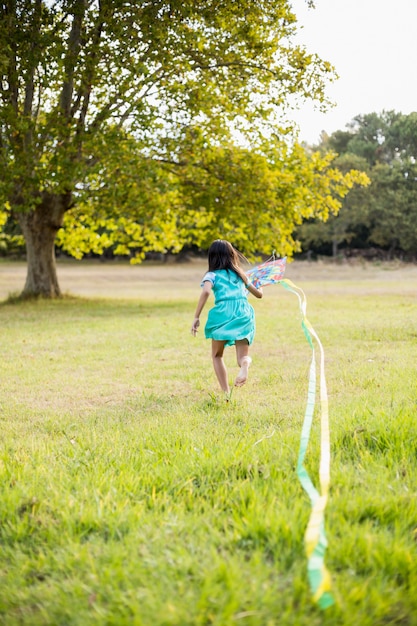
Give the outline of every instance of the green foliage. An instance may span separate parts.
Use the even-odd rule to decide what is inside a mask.
[[[64,217],[64,228],[57,233],[57,244],[64,250],[79,259],[89,252],[100,254],[105,250],[111,248],[118,255],[129,255],[140,261],[148,250],[165,252],[169,251],[178,252],[181,247],[180,240],[180,216],[181,202],[178,186],[178,175],[170,172],[158,160],[144,157],[135,139],[113,129],[114,146],[104,141],[100,148],[102,156],[89,171],[85,183],[85,187],[77,192],[78,198],[77,205]],[[111,180],[118,181],[114,185]]]
[[[377,164],[372,171],[372,195],[369,202],[371,224],[370,240],[376,244],[394,250],[417,253],[417,167],[414,159],[407,159],[396,161],[390,165],[384,164]]]
[[[340,208],[340,199],[356,184],[361,184],[361,175],[353,170],[343,175],[332,165],[332,155],[321,156],[318,152],[310,155],[297,144],[289,146],[283,142],[271,139],[262,146],[257,153],[232,147],[214,150],[199,180],[193,175],[192,184],[193,190],[188,198],[188,204],[194,209],[206,212],[210,227],[201,230],[198,244],[205,248],[218,234],[230,237],[237,247],[250,257],[255,252],[269,253],[275,247],[283,254],[290,256],[298,247],[298,242],[293,239],[294,224],[299,224],[304,219],[316,215],[325,220]]]
[[[22,255],[24,251],[24,241],[23,237],[11,220],[10,207],[8,203],[5,203],[3,212],[0,209],[0,256]]]
[[[264,1],[255,4],[247,1],[234,4],[213,2],[153,3],[85,3],[79,0],[73,3],[29,3],[23,1],[4,3],[2,10],[3,89],[1,160],[8,167],[7,180],[14,190],[17,181],[23,182],[21,204],[32,206],[31,196],[44,189],[58,193],[83,182],[87,166],[99,156],[92,146],[108,141],[113,149],[117,137],[108,126],[115,123],[136,135],[147,155],[154,153],[169,155],[191,126],[197,124],[208,142],[229,135],[232,122],[239,128],[255,123],[268,125],[276,122],[277,108],[285,104],[290,91],[306,97],[323,98],[323,79],[333,71],[331,67],[292,42],[296,19],[287,2]]]
[[[369,167],[366,161],[361,157],[346,152],[333,161],[333,166],[341,172],[346,173],[353,171],[357,172],[358,180],[361,184],[354,187],[342,201],[340,211],[335,215],[331,215],[327,221],[312,219],[306,221],[297,228],[296,233],[302,243],[303,249],[313,249],[327,244],[331,244],[333,256],[336,256],[340,244],[350,244],[358,235],[357,224],[368,226],[369,209],[367,205],[367,188],[370,183],[368,175]]]
[[[291,235],[295,225],[307,216],[318,215],[324,218],[339,209],[341,198],[353,184],[354,174],[342,178],[327,159],[307,155],[287,135],[285,108],[297,98],[311,98],[325,104],[324,84],[333,77],[333,67],[294,41],[298,21],[288,0],[227,2],[186,0],[182,2],[53,2],[12,0],[1,5],[0,58],[3,85],[0,113],[0,165],[5,175],[0,187],[0,199],[9,201],[12,219],[18,220],[29,245],[31,265],[42,256],[42,246],[52,246],[57,231],[57,244],[77,258],[89,251],[99,252],[109,247],[140,260],[147,250],[176,251],[188,243],[205,245],[221,231],[250,253],[280,246],[286,254],[298,248]],[[42,272],[33,271],[32,282]]]
[[[343,196],[354,186],[364,184],[365,176],[353,168],[342,174],[333,164],[333,155],[308,154],[299,144],[290,145],[273,136],[255,151],[228,143],[222,146],[208,147],[205,140],[196,130],[192,144],[177,146],[176,162],[167,162],[144,158],[135,140],[130,137],[121,137],[115,150],[100,160],[97,169],[92,169],[86,192],[80,192],[77,208],[66,215],[63,229],[58,233],[57,244],[77,258],[90,251],[101,253],[109,246],[118,254],[128,254],[135,260],[141,260],[147,251],[178,252],[185,244],[208,248],[212,240],[220,236],[228,237],[250,259],[257,253],[269,253],[274,247],[290,257],[299,245],[293,237],[294,225],[315,215],[324,220],[338,211]],[[111,171],[118,182],[117,186],[109,185],[103,177],[103,165]],[[128,153],[128,160],[122,157]]]
[[[363,247],[375,244],[391,252],[398,251],[414,257],[417,252],[417,172],[416,164],[417,154],[417,113],[406,115],[391,111],[378,114],[374,113],[356,117],[352,123],[349,131],[339,131],[322,141],[321,150],[336,150],[340,155],[333,164],[344,172],[356,163],[369,177],[371,183],[368,187],[354,190],[343,200],[342,208],[338,216],[325,224],[315,223],[303,225],[298,233],[305,246],[331,242],[335,251],[340,244],[349,245],[351,241],[356,241],[356,246]]]

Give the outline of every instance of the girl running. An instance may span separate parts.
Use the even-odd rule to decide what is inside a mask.
[[[255,333],[255,316],[253,308],[247,301],[248,291],[258,298],[262,298],[263,292],[250,283],[246,275],[239,265],[241,255],[228,241],[219,239],[213,242],[208,251],[208,271],[204,276],[201,283],[202,291],[196,309],[193,323],[190,331],[195,337],[200,325],[200,315],[212,290],[215,298],[214,308],[210,309],[205,327],[205,338],[212,338],[212,356],[214,369],[221,388],[229,399],[230,391],[227,372],[224,361],[223,356],[225,346],[231,346],[235,345],[237,361],[240,370],[235,380],[235,386],[241,386],[246,383],[251,360],[249,353],[249,347],[253,341]]]

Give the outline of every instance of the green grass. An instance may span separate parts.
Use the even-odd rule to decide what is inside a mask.
[[[98,298],[96,288],[106,275],[106,266],[85,266],[88,281],[78,293],[92,292],[90,297],[0,305],[1,344],[0,461],[2,492],[0,503],[0,623],[9,626],[88,626],[92,625],[189,626],[227,625],[264,626],[376,626],[417,624],[417,303],[415,274],[406,268],[356,270],[353,277],[340,268],[315,273],[307,264],[287,273],[308,295],[308,317],[324,344],[331,424],[331,492],[325,519],[329,544],[325,560],[332,576],[336,605],[323,612],[312,603],[307,580],[303,536],[311,508],[295,474],[307,389],[310,349],[301,330],[296,298],[279,287],[269,287],[263,300],[254,302],[258,326],[249,383],[234,393],[230,405],[223,403],[211,366],[209,345],[200,334],[196,340],[189,334],[203,268],[181,266],[170,280],[163,268],[112,269],[114,280],[107,288],[113,299]],[[306,460],[311,476],[317,481],[319,450],[319,424],[317,415]],[[231,348],[226,354],[231,380],[237,370]],[[128,298],[117,286],[125,271],[129,277]],[[64,274],[71,291],[71,265]],[[82,284],[82,269],[77,269],[76,286]]]

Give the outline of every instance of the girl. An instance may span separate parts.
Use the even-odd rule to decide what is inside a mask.
[[[253,308],[247,301],[248,291],[258,298],[262,298],[263,294],[262,290],[249,283],[247,277],[239,265],[240,255],[228,241],[219,239],[213,242],[208,251],[208,271],[204,276],[201,284],[202,290],[197,306],[191,331],[195,337],[200,323],[199,317],[212,289],[215,297],[215,306],[209,311],[205,331],[205,336],[212,339],[212,357],[215,372],[221,388],[229,399],[230,393],[227,372],[223,358],[224,349],[226,345],[235,345],[237,361],[240,370],[235,381],[235,387],[244,385],[248,377],[248,371],[251,361],[249,354],[249,346],[253,341],[255,330],[255,317]]]

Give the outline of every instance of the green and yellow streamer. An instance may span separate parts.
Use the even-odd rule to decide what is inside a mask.
[[[304,489],[310,498],[312,509],[305,535],[305,546],[308,562],[307,567],[310,586],[314,599],[320,607],[324,609],[335,603],[331,591],[331,582],[330,575],[324,563],[324,557],[327,545],[324,523],[324,512],[327,504],[330,480],[330,445],[328,399],[324,366],[324,351],[320,339],[306,316],[307,301],[304,292],[291,281],[287,279],[277,281],[288,291],[296,295],[298,299],[302,318],[301,325],[307,340],[312,350],[312,357],[310,366],[307,402],[301,436],[297,467],[297,474]],[[304,465],[304,461],[309,441],[316,401],[316,354],[313,338],[316,342],[320,352],[320,382],[321,434],[319,478],[320,492],[315,487]]]

